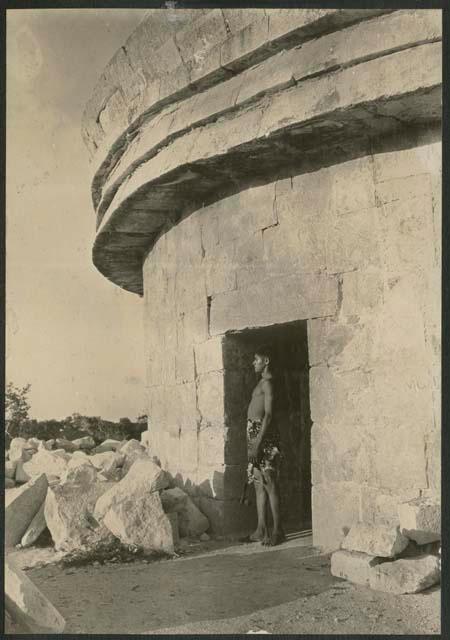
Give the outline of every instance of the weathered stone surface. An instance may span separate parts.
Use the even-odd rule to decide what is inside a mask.
[[[95,443],[94,439],[90,436],[85,436],[80,438],[79,438],[72,441],[72,445],[73,444],[79,449],[85,449],[89,450],[94,448],[95,447]]]
[[[14,488],[16,483],[15,482],[13,479],[6,477],[5,480],[5,489],[9,489]]]
[[[48,450],[52,450],[55,444],[55,440],[54,439],[50,439],[46,441],[45,442],[43,446],[43,447]]]
[[[11,559],[6,559],[5,564],[5,608],[12,620],[29,633],[35,634],[62,633],[65,627],[65,620],[57,610],[29,578],[26,574],[15,566]]]
[[[122,464],[122,474],[125,475],[127,474],[135,462],[140,459],[144,459],[148,457],[148,451],[141,443],[136,440],[132,439],[125,443],[120,449],[120,454],[126,456]]]
[[[73,441],[69,441],[69,440],[62,438],[57,438],[55,443],[57,448],[58,449],[62,449],[65,451],[72,453],[77,450],[78,450],[79,446]]]
[[[20,484],[22,484],[28,482],[31,478],[31,476],[25,471],[24,466],[24,461],[20,460],[16,462],[15,477],[15,481]]]
[[[307,274],[303,276],[292,275],[280,278],[271,278],[244,291],[234,291],[221,294],[213,299],[211,307],[211,333],[218,334],[231,329],[236,330],[254,326],[263,326],[311,317],[317,317],[331,315],[336,311],[337,299],[337,280],[326,275]],[[266,299],[276,299],[278,303],[275,308],[266,304]]]
[[[348,551],[355,551],[365,553],[369,555],[378,556],[389,558],[397,555],[407,547],[409,540],[401,534],[398,527],[392,527],[385,525],[376,525],[359,522],[352,526],[343,541],[341,547]]]
[[[112,501],[102,520],[103,524],[118,538],[124,543],[135,545],[147,551],[162,551],[169,554],[174,553],[174,532],[172,528],[175,524],[174,520],[169,519],[163,510],[160,497],[158,491],[150,492],[145,488],[142,492],[134,491],[126,495],[122,495],[120,500]]]
[[[32,545],[39,537],[42,532],[46,529],[47,525],[45,519],[44,511],[45,507],[45,501],[43,501],[39,510],[33,518],[26,531],[22,537],[20,543],[22,547],[27,547]]]
[[[85,464],[92,464],[91,460],[93,456],[88,456],[84,451],[78,450],[73,453],[67,465],[68,469]]]
[[[359,486],[351,482],[340,482],[340,483],[312,485],[312,516],[313,544],[325,551],[334,551],[338,549],[342,540],[347,532],[358,519],[359,515]]]
[[[180,537],[198,537],[209,528],[209,522],[207,518],[197,507],[186,493],[176,486],[174,489],[167,489],[161,492],[161,499],[164,511],[169,514],[173,512],[178,513],[178,526]]]
[[[382,563],[372,568],[370,578],[370,587],[375,590],[396,594],[417,593],[439,582],[440,578],[439,559],[433,555],[427,555],[419,557],[395,560],[396,561]]]
[[[441,505],[434,500],[425,498],[419,498],[398,505],[398,513],[400,522],[401,533],[421,545],[436,541],[441,539]]]
[[[48,483],[45,474],[41,475],[19,488],[12,489],[5,495],[5,547],[9,547],[18,544],[39,509],[46,498]]]
[[[97,478],[97,469],[89,462],[84,462],[80,460],[80,464],[75,464],[72,466],[68,466],[67,469],[61,478],[61,484],[67,483],[86,484],[95,482]],[[114,479],[109,477],[111,476],[105,474],[105,478]]]
[[[365,585],[369,585],[371,572],[371,568],[383,561],[383,559],[378,557],[356,552],[351,552],[343,550],[338,550],[333,553],[331,557],[331,575],[345,579],[357,584]]]
[[[5,477],[7,478],[14,479],[17,465],[17,461],[6,460],[5,463]]]
[[[111,488],[111,484],[106,482],[96,483],[86,482],[82,483],[66,482],[65,484],[49,487],[45,503],[45,519],[55,545],[55,550],[71,551],[111,538],[110,532],[94,518],[93,514],[95,505],[99,497]]]
[[[30,459],[32,454],[36,449],[35,445],[30,445],[26,439],[19,437],[12,439],[10,444],[9,453],[9,460],[13,462],[21,460],[26,461]]]
[[[120,449],[125,443],[122,441],[111,439],[107,439],[95,448],[95,453],[102,453],[108,451],[116,451]]]
[[[32,458],[30,461],[24,463],[23,466],[24,471],[31,477],[37,476],[43,473],[60,477],[63,475],[67,468],[68,462],[70,458],[63,450],[62,454],[56,450],[54,451],[48,451],[44,449],[40,449]]]
[[[39,448],[44,444],[44,441],[40,439],[33,437],[29,438],[28,437],[28,441],[29,445],[37,450]]]
[[[95,506],[94,516],[100,520],[106,515],[111,506],[124,500],[135,494],[138,495],[143,495],[164,489],[169,486],[169,478],[168,474],[148,458],[143,458],[135,461],[126,476],[119,482],[113,486],[100,498]]]
[[[141,444],[148,450],[150,449],[151,445],[151,432],[150,430],[146,430],[141,433]]]
[[[122,451],[118,452],[111,451],[97,454],[90,456],[91,465],[101,472],[106,477],[115,480],[119,478],[118,471],[124,464],[126,457]]]

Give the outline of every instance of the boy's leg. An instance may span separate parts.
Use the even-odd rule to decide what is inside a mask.
[[[281,523],[280,504],[280,494],[279,489],[278,474],[275,469],[265,469],[264,472],[265,482],[266,480],[265,487],[268,495],[273,521],[273,528],[271,534],[262,543],[270,546],[274,546],[284,541],[285,537]]]
[[[267,535],[266,514],[267,497],[263,482],[263,477],[261,471],[255,468],[253,472],[255,479],[254,485],[256,496],[257,518],[258,516],[257,527],[254,533],[250,535],[250,540],[258,541],[265,539]]]

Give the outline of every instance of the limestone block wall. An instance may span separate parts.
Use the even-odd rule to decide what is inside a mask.
[[[228,452],[225,442],[232,437],[225,412],[223,339],[226,332],[304,319],[308,320],[312,438],[313,519],[314,543],[324,548],[335,548],[353,521],[395,522],[397,500],[440,492],[439,480],[440,234],[440,143],[367,155],[323,169],[245,190],[192,214],[159,238],[144,264],[145,313],[147,334],[149,412],[153,436],[153,447],[163,462],[197,496],[206,513],[232,500],[236,510],[244,467],[239,451]]]
[[[145,320],[149,424],[154,452],[209,516],[215,531],[224,533],[245,527],[252,513],[237,506],[245,469],[242,435],[233,416],[240,385],[231,383],[240,355],[234,354],[229,333],[299,321],[307,322],[311,420],[313,541],[325,549],[334,549],[354,520],[395,522],[397,500],[427,493],[439,494],[440,230],[441,11],[351,9],[239,10],[203,10],[151,11],[108,65],[84,111],[82,133],[92,159],[92,197],[97,227],[92,260],[101,273],[118,286],[142,296]]]

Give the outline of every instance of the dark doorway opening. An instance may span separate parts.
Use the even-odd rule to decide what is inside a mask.
[[[233,450],[246,450],[245,433],[246,414],[251,394],[257,380],[252,364],[255,348],[261,344],[270,344],[274,358],[273,366],[275,397],[274,417],[280,428],[283,461],[280,476],[283,521],[287,530],[294,531],[311,527],[311,424],[309,397],[309,365],[306,321],[298,321],[290,323],[256,328],[226,334],[224,345],[225,371],[225,408],[229,432],[228,442],[233,444]],[[243,464],[243,460],[240,454],[238,460],[229,462]]]

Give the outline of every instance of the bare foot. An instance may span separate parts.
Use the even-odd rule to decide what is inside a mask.
[[[266,532],[262,539],[261,540],[262,545],[266,546],[270,546],[270,536],[268,532],[266,530]]]
[[[249,540],[255,542],[264,540],[267,536],[267,530],[263,529],[256,529],[254,533],[249,536]]]
[[[268,544],[268,546],[276,546],[284,542],[286,539],[284,532],[282,530],[278,531],[273,530],[270,536],[270,540]]]

